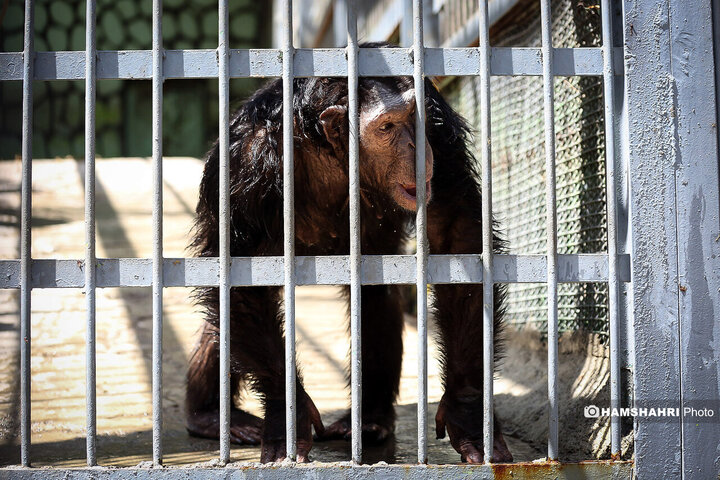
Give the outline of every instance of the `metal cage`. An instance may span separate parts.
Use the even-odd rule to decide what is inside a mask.
[[[611,417],[612,461],[564,465],[558,455],[558,283],[605,282],[608,289],[611,406],[662,400],[678,406],[719,398],[720,340],[715,327],[720,310],[720,266],[717,122],[711,3],[706,0],[624,0],[600,0],[603,45],[599,48],[552,48],[549,0],[541,0],[542,47],[490,47],[489,19],[504,2],[480,0],[476,19],[465,28],[479,31],[479,46],[463,48],[426,48],[423,43],[423,0],[412,1],[413,48],[358,49],[356,1],[347,1],[347,49],[294,49],[291,0],[282,0],[283,38],[281,49],[229,49],[228,0],[220,0],[218,50],[164,50],[161,36],[162,0],[153,0],[153,50],[129,51],[96,51],[96,0],[87,0],[86,51],[35,52],[33,46],[33,0],[25,0],[24,52],[0,53],[0,81],[23,81],[23,120],[20,259],[0,261],[0,288],[20,289],[21,363],[21,467],[0,469],[0,478],[128,478],[138,476],[173,478],[194,476],[247,478],[330,477],[445,478],[472,474],[484,478],[569,477],[624,478],[633,472],[640,478],[708,478],[720,468],[717,452],[707,447],[720,444],[720,427],[690,428],[686,420],[661,422],[635,418],[635,461],[620,460],[620,418]],[[30,293],[32,288],[83,288],[87,310],[87,465],[96,467],[95,328],[95,292],[98,287],[151,286],[153,294],[152,386],[153,408],[153,464],[162,466],[162,289],[180,286],[211,286],[220,288],[221,434],[219,467],[202,469],[164,468],[47,470],[30,468]],[[362,436],[353,433],[351,463],[253,467],[230,465],[229,428],[230,423],[229,294],[231,286],[282,285],[285,293],[287,454],[291,460],[296,456],[295,365],[295,285],[347,284],[351,292],[351,408],[353,432],[361,431],[360,285],[370,284],[413,284],[417,285],[418,397],[417,466],[362,465]],[[357,82],[359,76],[413,76],[416,94],[416,133],[425,136],[424,76],[479,76],[481,135],[483,255],[429,255],[426,230],[424,141],[417,143],[417,254],[369,257],[360,251],[358,112]],[[550,414],[547,462],[521,465],[431,466],[427,464],[427,284],[482,283],[484,299],[484,455],[488,462],[493,446],[493,287],[494,283],[546,283],[548,303],[548,395]],[[153,143],[153,257],[147,259],[97,258],[95,250],[95,86],[98,79],[144,79],[152,81]],[[162,122],[163,80],[177,78],[217,78],[219,83],[220,219],[220,258],[164,258],[162,244]],[[294,244],[292,78],[309,76],[347,76],[349,86],[351,247],[349,256],[295,257]],[[274,76],[283,78],[284,256],[231,258],[229,248],[229,79]],[[542,77],[545,123],[547,250],[545,255],[493,255],[490,106],[490,75],[529,75]],[[86,247],[84,260],[35,260],[31,259],[32,80],[85,79],[85,192]],[[603,77],[606,161],[607,252],[599,254],[558,255],[555,168],[554,77],[575,75]],[[633,398],[621,398],[621,366],[631,366]]]

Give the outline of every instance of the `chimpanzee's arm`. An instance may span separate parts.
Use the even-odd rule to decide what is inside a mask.
[[[445,391],[436,417],[437,437],[443,438],[447,429],[452,446],[460,453],[463,460],[472,463],[482,463],[483,456],[483,286],[476,284],[435,285],[434,306],[435,316],[440,332],[440,341],[444,366],[443,376]],[[431,254],[449,254],[482,253],[481,194],[475,179],[471,177],[455,181],[450,185],[442,185],[442,175],[433,185],[434,196],[428,208],[428,234]],[[499,424],[495,421],[493,460],[499,462],[512,461],[512,457],[504,441]],[[495,346],[502,327],[501,319],[503,311],[503,289],[497,285],[494,290],[494,314]],[[496,241],[496,249],[501,249],[501,242]]]
[[[478,463],[483,462],[483,345],[483,286],[478,284],[435,285],[434,305],[435,317],[439,328],[444,370],[443,377],[445,392],[436,417],[437,436],[443,438],[447,429],[451,443],[465,462]],[[433,150],[434,162],[434,175],[432,181],[432,194],[428,208],[428,236],[431,254],[482,254],[482,197],[478,179],[477,165],[471,152],[470,131],[463,119],[455,112],[430,83],[426,81],[427,109],[427,136]],[[498,357],[498,338],[501,333],[503,308],[504,288],[496,285],[494,289],[494,305],[495,357]],[[493,461],[513,461],[496,420],[494,429]],[[503,251],[503,242],[494,235],[494,251]]]

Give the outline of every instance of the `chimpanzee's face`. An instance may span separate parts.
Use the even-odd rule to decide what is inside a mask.
[[[416,211],[415,126],[415,106],[414,89],[409,89],[400,94],[391,90],[381,82],[365,81],[369,88],[365,88],[360,108],[359,128],[360,134],[360,166],[361,188],[369,188],[384,192],[401,208],[411,211]],[[343,106],[334,106],[329,108],[321,115],[320,119],[328,139],[336,151],[345,150],[347,143],[347,130],[339,125],[347,125],[347,108]],[[433,153],[428,141],[425,137],[425,167],[426,201],[430,200],[431,192],[430,183],[433,173]]]
[[[361,178],[385,188],[390,197],[401,207],[412,211],[416,210],[415,109],[415,92],[412,88],[400,94],[391,91],[378,82],[366,96],[360,110],[360,134]],[[426,201],[429,201],[431,193],[430,183],[433,173],[433,157],[431,148],[427,138],[423,138],[425,145],[425,165]]]

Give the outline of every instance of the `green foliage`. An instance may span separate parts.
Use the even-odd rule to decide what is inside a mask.
[[[97,88],[96,128],[97,154],[101,156],[149,156],[151,152],[151,90],[149,81],[98,80]],[[165,98],[163,109],[165,155],[202,156],[218,133],[217,80],[166,81],[164,88]],[[34,157],[84,156],[84,81],[53,81],[49,82],[34,82]],[[152,2],[148,0],[97,0],[97,50],[151,49]],[[197,0],[190,2],[165,0],[163,7],[163,48],[170,49],[216,48],[217,44],[217,3],[213,0]],[[36,0],[35,5],[35,50],[85,50],[85,16],[86,2],[82,0]],[[232,48],[261,48],[269,45],[269,30],[263,23],[269,21],[266,2],[232,1],[230,8],[230,39]],[[1,82],[0,90],[0,159],[12,158],[20,154],[22,87],[21,82]],[[0,26],[0,52],[22,51],[23,46],[23,3],[12,1]],[[231,81],[231,96],[237,102],[260,85],[256,78]]]

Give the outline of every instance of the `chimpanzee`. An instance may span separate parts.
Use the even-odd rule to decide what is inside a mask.
[[[336,78],[300,78],[293,80],[296,249],[298,255],[349,254],[349,224],[347,80]],[[362,254],[401,254],[416,207],[414,87],[411,78],[362,78],[359,83],[360,137],[361,244]],[[254,93],[235,113],[230,124],[230,252],[232,256],[283,255],[282,80],[274,80]],[[261,460],[268,463],[285,457],[285,400],[282,296],[280,287],[231,288],[231,370],[234,395],[243,381],[261,397],[265,411],[264,420],[233,407],[231,421],[231,441],[242,444],[262,444]],[[431,254],[481,253],[482,248],[481,197],[466,123],[444,100],[430,81],[426,81],[426,141],[427,229]],[[436,417],[437,437],[444,438],[446,428],[452,445],[468,463],[483,462],[482,284],[435,285],[433,306],[442,354],[444,392]],[[394,432],[394,401],[398,394],[402,354],[403,314],[396,286],[363,286],[361,291],[363,396],[362,400],[363,442],[381,442]],[[187,429],[191,434],[211,438],[219,437],[219,401],[218,290],[211,288],[196,293],[207,319],[187,374]],[[218,257],[219,155],[216,144],[207,156],[196,213],[195,236],[192,245],[201,257]],[[312,425],[318,440],[350,437],[349,413],[325,429],[299,374],[297,378],[297,461],[307,461],[313,439]],[[496,420],[494,427],[493,461],[513,461]],[[495,286],[495,332],[500,333],[504,291]],[[495,250],[502,251],[503,243],[495,234]]]

